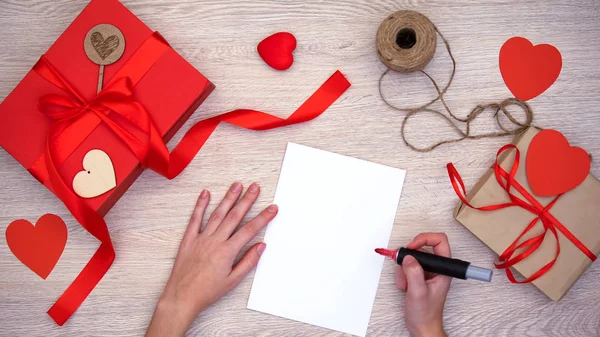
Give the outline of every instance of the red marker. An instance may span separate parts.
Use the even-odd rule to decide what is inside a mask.
[[[416,250],[408,249],[403,247],[395,250],[380,248],[375,249],[375,252],[394,260],[400,266],[403,260],[406,255],[410,255],[414,257],[425,271],[448,276],[463,279],[473,279],[483,281],[490,282],[492,278],[492,270],[484,268],[473,266],[468,262],[457,259],[449,258]]]

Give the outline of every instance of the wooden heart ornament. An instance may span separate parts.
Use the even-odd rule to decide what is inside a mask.
[[[83,198],[91,198],[99,196],[107,192],[116,187],[116,179],[112,162],[109,156],[104,151],[97,149],[95,149],[90,151],[84,156],[83,163],[84,170],[77,173],[73,179],[73,189],[77,195]]]
[[[285,32],[279,32],[266,38],[259,43],[257,47],[258,52],[262,59],[271,67],[278,70],[286,70],[293,64],[294,58],[292,53],[296,47],[296,38],[291,33]]]
[[[42,278],[46,279],[53,269],[58,261],[64,249],[67,239],[67,229],[65,224],[61,218],[52,214],[46,214],[39,218],[34,227],[29,221],[21,219],[13,221],[6,229],[6,241],[12,253],[25,265]]]
[[[574,147],[570,146],[566,138],[560,132],[553,130],[542,130],[534,137],[530,143],[526,159],[526,171],[529,184],[533,192],[539,196],[553,196],[570,191],[582,183],[590,172],[591,160],[586,151],[578,147]]]
[[[504,82],[513,95],[517,98],[525,101],[533,98],[541,94],[551,86],[559,76],[562,66],[562,58],[560,52],[554,46],[547,44],[534,45],[528,40],[522,37],[513,37],[506,41],[501,48],[499,60],[500,69]]]

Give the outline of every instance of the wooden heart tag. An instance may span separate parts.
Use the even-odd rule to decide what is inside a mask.
[[[104,151],[97,149],[95,149],[90,151],[84,156],[83,163],[84,170],[77,173],[73,179],[72,187],[76,194],[83,198],[91,198],[99,196],[107,192],[116,187],[116,179],[112,162],[109,156]]]

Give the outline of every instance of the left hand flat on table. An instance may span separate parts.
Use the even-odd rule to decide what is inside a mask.
[[[257,243],[250,248],[238,263],[234,264],[235,259],[246,244],[276,216],[278,209],[276,205],[271,205],[236,231],[239,224],[257,199],[260,189],[257,184],[252,184],[237,204],[243,189],[241,183],[234,183],[208,220],[205,227],[201,229],[205,211],[210,201],[210,193],[205,189],[200,195],[183,238],[168,282],[158,302],[146,336],[183,336],[190,325],[199,313],[215,302],[240,283],[243,279],[257,264],[260,256],[267,246],[263,243]]]

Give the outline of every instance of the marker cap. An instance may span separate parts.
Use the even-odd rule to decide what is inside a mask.
[[[480,267],[469,265],[466,271],[466,278],[469,279],[473,279],[487,282],[491,282],[492,276],[492,270]]]

